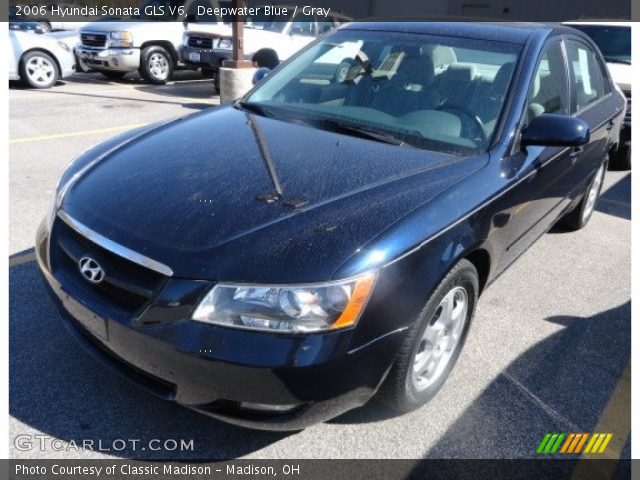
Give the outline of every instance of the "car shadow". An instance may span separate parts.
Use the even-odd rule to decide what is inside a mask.
[[[631,220],[631,173],[625,175],[619,180],[602,193],[597,205],[596,206],[597,211],[622,218],[627,220]]]
[[[595,208],[596,211],[621,218],[627,220],[631,220],[631,174],[629,173],[618,180],[612,185],[602,191]],[[554,234],[568,233],[572,232],[559,222],[550,229],[549,233]]]
[[[619,306],[587,318],[566,316],[551,317],[546,320],[563,326],[561,330],[523,353],[502,372],[456,420],[434,446],[425,454],[425,458],[484,458],[489,454],[493,459],[502,452],[503,458],[524,458],[539,457],[536,453],[537,446],[547,432],[594,432],[619,382],[631,382],[626,369],[630,360],[631,346],[631,303],[627,302]],[[631,407],[630,398],[623,395],[617,398],[619,403],[614,416],[617,421],[599,426],[614,434],[609,448],[615,445],[622,451],[622,458],[630,458],[630,423]]]
[[[33,260],[22,263],[20,259],[31,253],[26,251],[11,257],[9,302],[10,378],[10,416],[27,426],[24,432],[13,426],[10,434],[13,440],[18,435],[29,433],[40,433],[80,445],[85,440],[92,440],[96,450],[99,442],[104,446],[111,446],[114,440],[125,440],[126,446],[120,450],[122,443],[116,443],[118,450],[108,453],[122,458],[153,459],[170,458],[194,461],[235,458],[262,448],[291,434],[286,432],[264,432],[239,428],[190,411],[175,404],[158,399],[139,389],[97,362],[80,347],[66,330],[53,303],[47,293],[36,264]],[[192,450],[142,450],[141,446],[157,438],[161,443],[168,440],[184,441],[187,445],[192,441]]]
[[[492,381],[425,454],[424,458],[535,458],[537,446],[547,432],[592,432],[599,422],[619,382],[630,382],[629,371],[625,370],[630,360],[631,344],[631,310],[630,301],[587,318],[566,316],[549,317],[547,321],[563,326],[560,331],[533,346],[518,357]],[[611,444],[621,451],[622,458],[630,458],[630,423],[631,407],[630,398],[617,396],[618,406],[612,416],[617,420],[601,427],[614,434]],[[334,419],[332,423],[344,424],[377,422],[395,416],[395,412],[374,399],[366,405]]]

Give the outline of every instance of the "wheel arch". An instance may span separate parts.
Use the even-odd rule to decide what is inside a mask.
[[[464,256],[464,258],[472,263],[478,272],[479,284],[479,293],[482,293],[487,285],[491,268],[491,257],[489,252],[484,248],[477,248]]]
[[[170,41],[158,40],[151,40],[146,42],[142,43],[141,48],[140,46],[141,51],[148,47],[157,46],[164,48],[168,51],[171,56],[174,65],[172,66],[177,66],[178,60],[178,55],[176,50],[174,46]]]
[[[57,70],[58,78],[62,73],[61,66],[57,57],[57,56],[50,51],[45,48],[39,47],[36,47],[28,49],[21,54],[19,64],[22,63],[24,56],[32,52],[39,52],[44,53],[51,57],[54,61]]]

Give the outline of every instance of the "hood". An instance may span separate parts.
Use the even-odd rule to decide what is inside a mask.
[[[70,216],[109,239],[171,267],[177,277],[249,282],[315,281],[326,280],[359,249],[397,221],[485,164],[486,156],[467,158],[384,144],[267,118],[250,116],[259,127],[260,135],[253,129],[246,114],[230,106],[199,113],[145,132],[114,149],[79,178],[66,195],[62,207]],[[276,181],[281,186],[282,200],[273,200]],[[271,158],[274,175],[270,174],[267,156]]]
[[[230,24],[220,23],[189,23],[187,26],[187,31],[191,33],[197,34],[201,34],[204,36],[210,36],[214,37],[223,36],[232,36],[232,28]]]
[[[607,63],[607,66],[611,74],[613,81],[624,91],[622,92],[627,92],[631,90],[632,76],[632,66],[624,64],[616,63]]]
[[[184,26],[182,22],[165,22],[134,20],[117,20],[113,21],[98,21],[89,23],[83,26],[80,30],[82,32],[106,32],[131,30],[139,32],[144,29],[160,34],[159,38],[163,38],[168,34],[178,31],[184,31]]]

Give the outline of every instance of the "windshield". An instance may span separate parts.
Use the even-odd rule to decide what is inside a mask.
[[[631,64],[631,28],[622,26],[585,25],[571,25],[572,27],[582,31],[590,37],[601,51],[607,62],[614,63],[620,63]]]
[[[500,117],[521,47],[510,44],[461,38],[390,32],[359,31],[350,29],[338,31],[319,40],[265,80],[241,105],[269,116],[287,121],[295,121],[348,134],[372,135],[419,148],[463,154],[486,149]]]

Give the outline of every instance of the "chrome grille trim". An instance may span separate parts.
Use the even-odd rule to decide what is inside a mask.
[[[118,256],[144,267],[148,268],[168,277],[173,276],[173,271],[169,266],[138,253],[111,240],[94,231],[71,217],[65,211],[59,210],[57,216],[70,227],[94,243]]]

